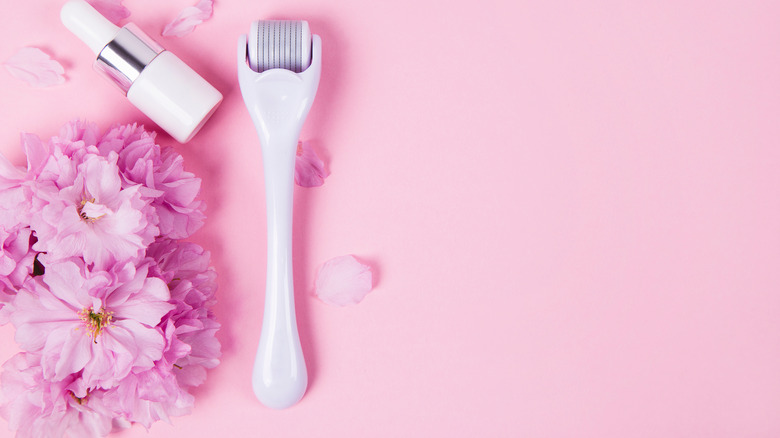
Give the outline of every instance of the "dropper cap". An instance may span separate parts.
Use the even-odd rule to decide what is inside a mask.
[[[64,25],[90,48],[97,56],[94,66],[96,70],[113,82],[126,94],[142,72],[164,49],[138,27],[131,23],[121,28],[114,25],[84,0],[69,0],[61,10],[61,19]]]
[[[69,0],[62,8],[60,14],[61,20],[66,27],[89,47],[96,56],[105,46],[114,39],[120,28],[113,24],[84,0]]]

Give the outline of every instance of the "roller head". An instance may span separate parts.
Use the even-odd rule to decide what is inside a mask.
[[[248,38],[247,44],[249,65],[254,71],[259,72],[275,68],[287,69],[299,73],[307,69],[311,62],[311,51],[312,39],[308,23],[304,21],[278,20],[264,20],[253,22]]]

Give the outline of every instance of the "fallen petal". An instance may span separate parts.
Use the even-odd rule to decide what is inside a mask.
[[[26,82],[31,86],[41,88],[61,84],[65,82],[63,66],[41,50],[35,47],[25,47],[20,49],[13,55],[3,63],[11,75]]]
[[[211,18],[213,13],[213,0],[201,0],[194,6],[187,7],[181,11],[177,17],[165,27],[162,33],[163,36],[171,36],[182,37],[192,32],[198,25]]]
[[[308,142],[299,142],[296,154],[295,169],[295,182],[302,187],[317,187],[324,184],[324,180],[329,174],[325,168],[323,161],[319,158],[314,150]]]
[[[130,12],[122,3],[123,0],[87,0],[91,5],[106,18],[113,23],[118,25],[123,20],[130,16]]]
[[[372,276],[371,267],[360,262],[353,255],[345,255],[328,260],[318,270],[315,282],[315,293],[325,303],[343,306],[359,303],[372,289]]]

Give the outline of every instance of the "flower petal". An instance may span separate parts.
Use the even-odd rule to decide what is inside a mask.
[[[194,31],[195,27],[212,17],[213,11],[213,0],[201,0],[194,6],[187,7],[181,11],[177,17],[165,27],[162,33],[163,36],[171,36],[182,37]]]
[[[54,370],[55,373],[53,377],[57,380],[62,380],[71,374],[82,370],[90,360],[92,355],[91,346],[93,340],[83,332],[83,328],[79,327],[79,330],[54,330],[47,342],[47,348],[50,342],[58,347],[59,353]]]
[[[25,173],[21,169],[17,167],[0,152],[0,188],[4,189],[11,185],[15,185],[25,177]]]
[[[120,21],[129,17],[131,12],[122,4],[122,0],[87,0],[91,5],[106,18],[113,23],[118,25]]]
[[[315,292],[320,299],[329,304],[344,306],[360,302],[372,289],[372,276],[371,267],[361,263],[352,255],[345,255],[328,260],[318,270],[315,282]]]
[[[302,187],[317,187],[324,184],[324,180],[329,174],[324,165],[323,161],[319,158],[314,150],[308,142],[299,142],[296,154],[295,169],[295,182]]]
[[[27,165],[28,172],[38,175],[50,156],[49,144],[45,143],[35,134],[23,133],[21,135],[21,143],[26,153],[28,166]]]
[[[90,219],[98,219],[106,215],[106,214],[113,213],[109,208],[101,204],[95,204],[91,202],[86,202],[83,206],[81,212],[83,217]]]
[[[136,321],[125,319],[112,324],[104,334],[108,335],[104,340],[105,347],[113,351],[126,351],[132,353],[126,357],[128,367],[132,367],[134,371],[142,371],[153,367],[155,361],[161,358],[165,344],[165,340],[160,330],[156,328],[150,328]],[[128,374],[124,373],[117,378],[122,378]]]
[[[150,277],[145,279],[144,283],[140,290],[126,302],[115,308],[116,316],[127,319],[131,319],[151,327],[156,326],[164,315],[176,307],[166,301],[170,298],[170,293],[165,283],[159,278]]]
[[[31,86],[41,88],[61,84],[65,82],[63,66],[40,49],[33,47],[25,47],[20,49],[4,63],[5,67],[11,75],[26,82]]]
[[[96,156],[91,156],[82,163],[78,168],[79,172],[84,175],[86,193],[95,198],[98,203],[110,205],[116,208],[116,200],[122,187],[120,178],[116,164]]]

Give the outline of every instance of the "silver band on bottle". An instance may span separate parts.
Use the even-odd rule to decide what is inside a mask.
[[[94,68],[118,85],[126,95],[133,83],[138,77],[146,66],[154,60],[164,49],[136,26],[131,23],[120,29],[112,41],[107,44],[100,52],[94,64]]]

